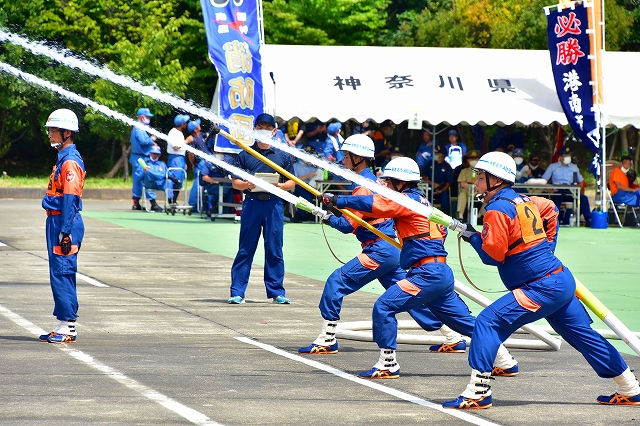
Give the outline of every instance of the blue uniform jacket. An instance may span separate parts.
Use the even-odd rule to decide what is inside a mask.
[[[271,173],[278,172],[262,161],[254,157],[246,151],[241,151],[236,158],[234,165],[239,168],[244,170],[252,175],[256,173]],[[272,147],[265,149],[258,148],[257,143],[252,148],[260,154],[286,170],[292,175],[295,175],[290,154],[283,151],[277,150]],[[280,182],[284,182],[289,179],[281,175],[280,178]],[[244,194],[249,194],[252,192],[246,189]]]
[[[149,156],[150,151],[152,146],[154,142],[153,138],[145,131],[139,128],[134,126],[132,130],[130,138],[131,146],[131,155]]]
[[[84,163],[74,144],[73,144],[58,152],[57,160],[52,172],[46,194],[43,198],[42,203],[43,209],[57,211],[61,212],[62,220],[61,232],[71,234],[73,223],[78,212],[82,210],[82,192],[86,173]]]
[[[434,256],[446,257],[448,254],[444,247],[444,241],[447,233],[446,228],[429,221],[427,217],[417,214],[411,209],[386,198],[378,194],[359,196],[338,196],[337,207],[353,209],[368,213],[369,216],[381,218],[393,218],[396,231],[402,245],[400,257],[400,268],[408,269],[421,259]],[[424,205],[431,205],[418,188],[409,188],[401,194]]]
[[[511,290],[518,288],[525,284],[539,279],[558,269],[562,264],[552,251],[555,245],[555,241],[549,241],[547,234],[553,232],[555,238],[556,227],[545,222],[546,218],[542,216],[536,204],[527,197],[519,195],[512,188],[504,188],[497,192],[486,206],[482,232],[472,236],[470,242],[485,264],[497,266],[501,278],[507,288]]]
[[[358,240],[362,243],[377,240],[379,237],[371,231],[358,225],[354,220],[346,216],[338,217],[334,216],[330,218],[330,226],[345,234],[354,232]],[[384,218],[381,219],[359,214],[361,218],[379,230],[384,234],[395,239],[395,232],[393,228],[393,220]],[[353,196],[364,195],[369,195],[373,193],[370,190],[354,183],[350,187]],[[375,182],[376,178],[368,167],[360,172],[360,175]]]

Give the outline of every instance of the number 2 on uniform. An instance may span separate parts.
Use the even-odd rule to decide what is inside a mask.
[[[516,211],[519,218],[522,237],[524,242],[527,243],[545,238],[545,232],[542,227],[542,220],[538,211],[535,207],[531,209],[531,203],[527,202],[516,205]]]

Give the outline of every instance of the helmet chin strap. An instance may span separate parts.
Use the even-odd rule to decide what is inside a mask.
[[[351,152],[349,151],[347,152],[348,154],[354,171],[355,170],[356,170],[361,163],[365,161],[365,159],[361,157],[360,161],[356,162],[354,159],[353,155],[355,155]]]
[[[64,145],[69,138],[69,136],[64,137],[64,132],[61,128],[59,131],[62,137],[62,141],[61,143],[51,144],[51,147],[58,150]]]
[[[475,197],[478,201],[483,202],[485,197],[490,193],[497,189],[498,188],[503,184],[501,183],[497,183],[491,187],[490,182],[490,176],[491,176],[488,172],[484,171],[488,189],[484,192],[480,194],[476,194]]]
[[[397,192],[402,192],[403,188],[404,190],[405,182],[403,181],[399,181],[395,179],[389,179],[391,187]],[[400,189],[396,183],[400,183],[402,185]]]

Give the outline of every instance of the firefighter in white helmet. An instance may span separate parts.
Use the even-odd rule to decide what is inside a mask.
[[[473,333],[475,318],[471,315],[467,306],[454,291],[454,276],[446,261],[447,253],[444,247],[446,229],[402,205],[377,194],[370,194],[350,196],[338,196],[327,193],[323,195],[323,203],[329,207],[347,208],[358,211],[366,218],[392,218],[402,247],[399,259],[399,267],[408,271],[405,277],[387,289],[373,305],[373,338],[380,349],[380,358],[371,370],[359,374],[364,378],[399,378],[399,366],[396,359],[397,313],[404,312],[426,305],[439,320],[460,334],[468,336]],[[386,186],[419,203],[430,204],[417,187],[420,177],[419,165],[412,159],[405,156],[391,160],[385,167],[381,179],[386,180]],[[517,368],[517,364],[503,346],[496,360],[496,371]]]
[[[82,208],[82,193],[85,175],[84,163],[74,143],[75,134],[79,131],[78,119],[75,113],[68,109],[58,109],[50,114],[45,125],[51,146],[58,150],[58,157],[50,177],[48,187],[41,204],[47,213],[46,226],[46,236],[50,275],[50,281],[54,302],[53,314],[59,322],[52,332],[40,336],[40,340],[55,343],[74,343],[77,335],[75,328],[78,306],[76,287],[77,255],[83,239],[84,225],[80,212]]]
[[[492,406],[492,393],[489,383],[493,359],[501,343],[520,327],[543,318],[571,345],[580,352],[600,377],[613,379],[618,385],[618,391],[612,395],[598,396],[597,401],[602,404],[621,405],[640,405],[640,388],[636,379],[619,353],[610,343],[590,327],[591,319],[575,295],[576,285],[573,275],[554,254],[555,241],[551,236],[558,228],[549,226],[549,219],[557,220],[557,210],[549,212],[544,209],[545,201],[516,193],[511,187],[515,180],[516,164],[507,153],[492,152],[482,156],[475,167],[477,171],[476,187],[480,197],[487,204],[482,233],[477,233],[470,224],[461,235],[462,239],[470,243],[485,264],[496,266],[508,292],[483,310],[477,318],[469,354],[469,362],[472,369],[470,382],[459,397],[443,404],[444,408],[467,409],[488,408]],[[552,202],[546,200],[547,206]]]
[[[344,297],[356,291],[376,279],[387,289],[406,277],[406,271],[399,267],[399,259],[400,251],[395,247],[366,228],[360,227],[356,222],[345,216],[338,217],[331,213],[323,213],[322,218],[325,223],[346,234],[354,233],[362,247],[362,253],[334,271],[326,281],[319,305],[320,312],[324,320],[321,333],[311,345],[299,349],[299,353],[310,354],[333,354],[338,352],[338,344],[335,333]],[[347,138],[342,145],[343,164],[347,168],[370,180],[376,179],[370,168],[370,162],[374,157],[374,144],[371,138],[362,134],[356,134]],[[424,306],[420,306],[408,312],[425,331],[440,330],[447,338],[447,343],[431,347],[434,352],[465,352],[466,343],[459,334],[445,326]],[[391,238],[395,238],[392,220],[383,218],[373,218],[354,210],[355,214]],[[352,195],[370,195],[372,191],[353,182],[350,188]]]

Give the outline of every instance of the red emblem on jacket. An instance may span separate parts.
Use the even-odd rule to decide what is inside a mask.
[[[76,176],[74,172],[72,171],[67,171],[65,177],[66,182],[70,183],[71,182],[75,179]]]

